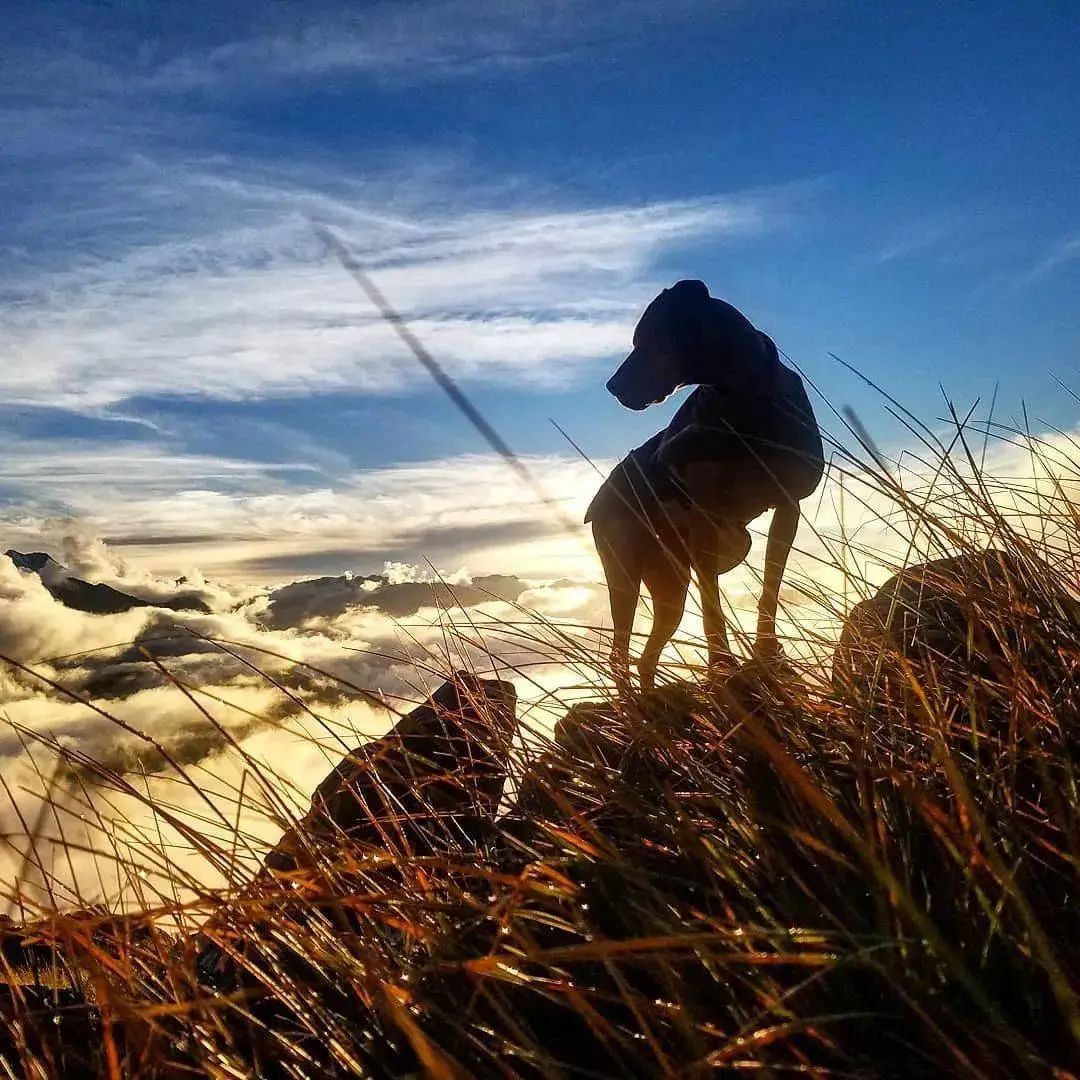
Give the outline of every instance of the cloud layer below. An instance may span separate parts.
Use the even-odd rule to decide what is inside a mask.
[[[41,784],[61,785],[66,810],[83,821],[87,808],[146,840],[155,816],[132,792],[97,791],[98,764],[136,778],[153,799],[200,821],[200,801],[208,790],[227,808],[255,754],[292,806],[302,807],[313,786],[345,748],[387,728],[396,710],[424,696],[445,672],[464,666],[510,674],[519,687],[525,728],[547,729],[577,693],[598,693],[608,620],[605,594],[589,554],[576,544],[561,561],[549,538],[537,544],[548,572],[531,580],[490,579],[462,569],[437,575],[428,567],[386,566],[385,582],[366,582],[339,575],[281,586],[217,583],[192,570],[183,581],[160,576],[85,533],[70,532],[57,550],[72,571],[151,600],[195,590],[210,610],[202,613],[140,608],[114,615],[87,615],[61,606],[37,576],[0,557],[0,654],[5,656],[0,688],[7,723],[0,735],[0,765],[15,803],[0,811],[0,826],[12,837],[38,813]],[[836,466],[807,514],[782,595],[784,632],[793,638],[792,653],[825,665],[844,610],[906,561],[943,553],[938,540],[855,466]],[[1071,436],[1059,435],[1037,445],[991,441],[985,460],[990,492],[1007,521],[1063,567],[1070,565],[1071,506],[1080,496]],[[495,462],[480,458],[469,464],[492,503],[486,519],[454,518],[450,476],[435,467],[417,467],[411,489],[394,473],[370,481],[363,500],[375,522],[445,519],[447,528],[489,528],[506,521],[527,522],[536,509],[504,502]],[[985,520],[964,516],[971,499],[960,485],[907,454],[892,470],[916,505],[927,500],[975,545],[992,542]],[[763,546],[759,534],[750,561],[723,580],[730,614],[740,634],[752,629]],[[701,662],[699,621],[694,601],[668,654],[673,674]],[[248,836],[272,839],[281,815],[253,804],[244,811]],[[80,855],[75,872],[82,889],[117,898],[98,882],[93,857]],[[572,490],[575,474],[554,462],[545,478],[556,496]],[[177,839],[182,858],[194,876],[215,877],[195,852]],[[502,546],[501,558],[528,561],[529,545]],[[77,756],[56,773],[55,756],[41,739]],[[7,866],[13,875],[24,855],[16,843]],[[320,527],[296,520],[295,528],[314,536]],[[282,496],[274,513],[282,518],[290,503]],[[395,503],[409,489],[414,500]]]

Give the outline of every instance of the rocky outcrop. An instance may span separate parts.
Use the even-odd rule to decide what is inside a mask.
[[[931,753],[934,738],[943,733],[966,741],[972,759],[983,764],[1017,759],[1001,752],[1022,742],[1032,748],[1051,735],[1049,726],[1059,727],[1072,739],[1080,706],[1080,680],[1073,657],[1080,624],[1077,605],[1050,567],[994,549],[914,565],[893,576],[871,597],[857,604],[848,616],[834,655],[832,677],[835,694],[877,716],[906,716],[911,722],[885,724],[890,740],[903,737],[905,742],[892,748],[902,756]],[[1032,688],[1037,686],[1042,711],[1028,707]]]
[[[377,1021],[383,984],[400,978],[442,924],[438,911],[456,901],[462,885],[486,861],[481,849],[494,837],[515,723],[516,693],[513,684],[458,672],[382,737],[349,752],[315,790],[308,813],[282,836],[247,892],[258,914],[244,913],[244,904],[224,909],[204,926],[196,951],[198,980],[216,991],[250,994],[252,1023],[237,1023],[231,1037],[260,1075],[277,1076],[273,1056],[261,1060],[262,1030],[296,1030],[295,1042],[311,1060],[330,1066],[322,1033],[301,1034],[297,1013],[274,993],[281,982],[304,986],[305,1008],[361,1017],[372,1042],[361,1052],[386,1075],[403,1075],[416,1065],[406,1042],[399,1044]],[[313,955],[312,942],[329,934],[335,948],[364,957],[364,978],[372,992],[361,1002],[348,986],[331,979]]]
[[[267,869],[284,872],[327,857],[344,842],[354,851],[357,845],[414,855],[460,850],[474,844],[493,822],[505,781],[510,744],[515,728],[516,691],[511,683],[459,672],[421,705],[402,718],[385,736],[352,750],[316,788],[309,813],[283,836],[266,861]]]
[[[833,681],[837,690],[858,692],[867,680],[896,678],[899,664],[960,665],[988,673],[994,664],[1016,648],[1024,648],[1024,625],[1034,619],[1073,618],[1071,601],[1055,590],[1047,591],[1047,580],[1013,554],[990,550],[945,558],[908,567],[885,582],[873,596],[855,605],[847,618],[834,656]]]

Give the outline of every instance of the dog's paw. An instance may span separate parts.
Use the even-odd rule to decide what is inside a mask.
[[[707,669],[707,679],[709,683],[715,685],[725,682],[740,669],[740,661],[733,653],[729,652],[714,656],[710,659]]]

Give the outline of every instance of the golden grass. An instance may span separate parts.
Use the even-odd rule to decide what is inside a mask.
[[[915,493],[880,463],[837,459],[847,498],[890,503],[891,524],[919,537],[910,555],[1001,550],[1010,568],[997,583],[957,582],[955,602],[971,632],[951,656],[897,639],[851,641],[856,671],[833,687],[816,664],[755,667],[710,685],[703,670],[672,664],[665,685],[647,696],[613,697],[596,640],[526,614],[496,626],[459,625],[457,652],[503,658],[518,644],[530,659],[498,674],[527,683],[549,664],[575,673],[578,704],[554,730],[523,715],[529,738],[512,745],[476,698],[475,759],[450,771],[417,758],[413,790],[378,772],[378,806],[349,831],[310,818],[301,829],[277,777],[249,758],[230,813],[207,797],[202,828],[159,802],[152,812],[200,854],[223,884],[210,890],[164,839],[127,835],[96,853],[143,901],[131,911],[70,910],[48,889],[11,886],[17,923],[3,928],[0,1051],[6,1075],[194,1076],[688,1076],[726,1070],[868,1076],[1065,1076],[1080,1052],[1080,801],[1076,772],[1080,628],[1072,598],[1079,534],[1067,454],[1056,452],[1036,484],[987,475],[960,422],[944,447],[924,429],[926,483]],[[77,851],[70,805],[92,806],[77,785],[149,799],[137,781],[37,737],[37,759],[52,753],[65,768],[43,769],[43,813],[23,825],[24,874],[48,885],[51,864],[38,849]],[[824,538],[840,588],[799,584],[833,621],[868,589],[857,571],[858,536]],[[291,832],[290,859],[259,873],[242,851],[260,846],[238,826],[247,806]],[[480,789],[490,761],[512,761],[518,792],[496,820]],[[820,657],[831,641],[808,630],[788,654]],[[431,672],[449,676],[456,659],[432,656]],[[200,783],[177,761],[177,785]],[[541,703],[550,714],[567,713],[557,696]]]

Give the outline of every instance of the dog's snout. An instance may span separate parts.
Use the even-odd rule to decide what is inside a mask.
[[[641,411],[649,405],[649,400],[634,387],[633,380],[627,377],[626,372],[618,371],[607,381],[606,388],[618,401],[621,405],[634,411]]]

